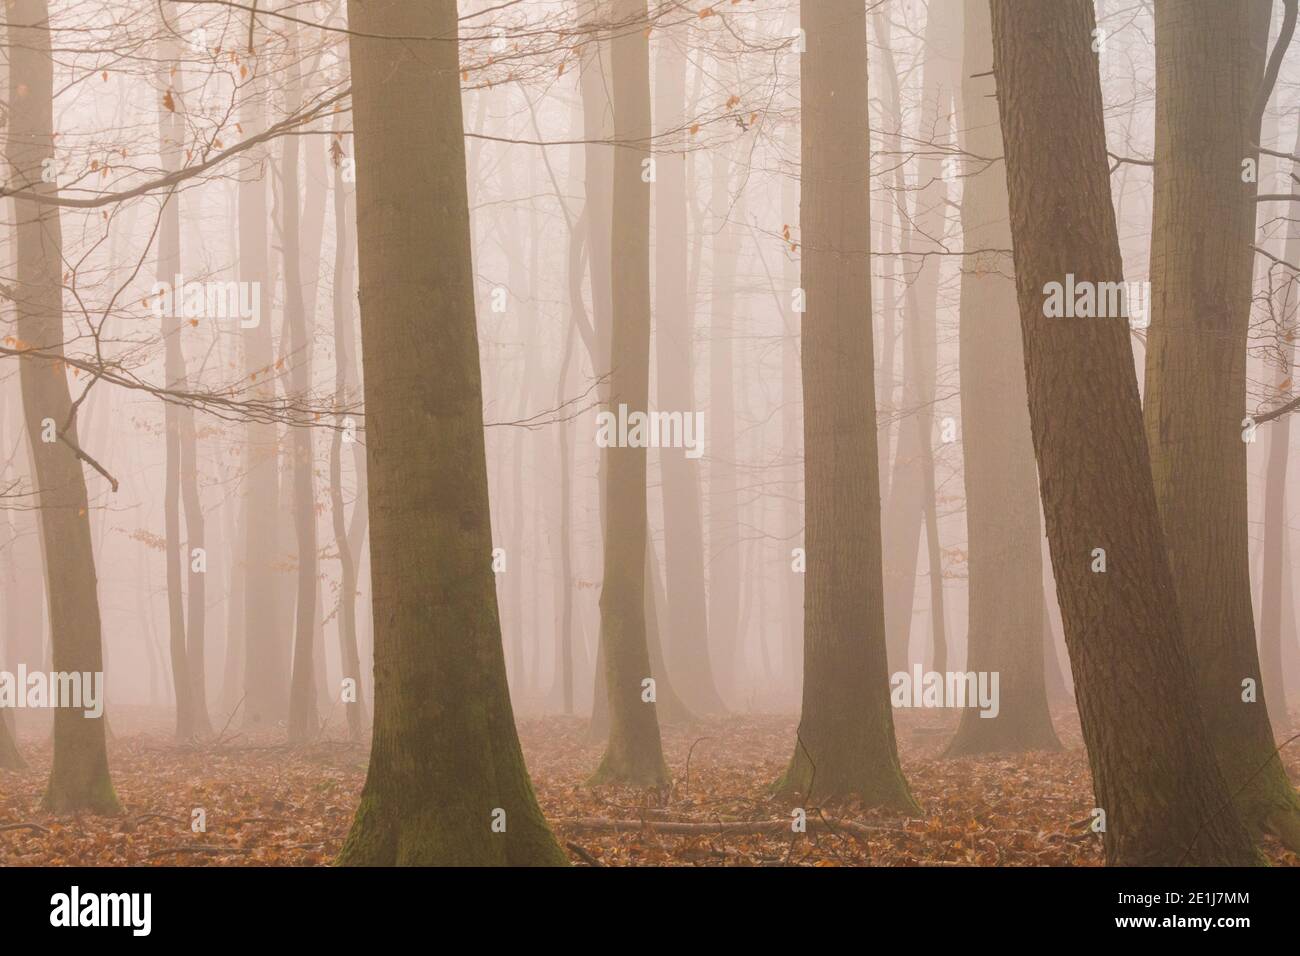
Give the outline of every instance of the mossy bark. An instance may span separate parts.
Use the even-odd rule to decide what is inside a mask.
[[[358,813],[338,860],[345,865],[562,865],[567,861],[541,815],[526,771],[508,693],[494,581],[472,268],[457,45],[440,40],[408,40],[397,45],[376,36],[447,37],[458,31],[455,1],[349,0],[356,153],[359,267],[374,615],[375,711],[370,766]]]
[[[1266,0],[1170,0],[1156,5],[1156,124],[1151,262],[1152,312],[1147,344],[1145,418],[1156,492],[1199,700],[1221,768],[1245,822],[1255,834],[1269,828],[1300,851],[1300,802],[1277,756],[1267,703],[1256,644],[1249,573],[1248,472],[1242,419],[1246,408],[1246,360],[1251,320],[1257,177],[1243,177],[1243,161],[1256,159],[1259,122],[1252,112],[1263,74],[1270,5]],[[1253,699],[1242,691],[1246,679],[1258,686]]]
[[[881,547],[881,523],[870,301],[870,233],[868,95],[865,5],[854,0],[818,0],[801,5],[801,21],[807,43],[801,62],[802,100],[802,184],[801,215],[802,285],[807,298],[801,333],[804,410],[806,548],[803,706],[793,757],[776,789],[807,800],[857,796],[867,805],[917,812],[898,761],[887,677]]]

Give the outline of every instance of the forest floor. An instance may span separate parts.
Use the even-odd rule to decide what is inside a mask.
[[[807,833],[792,833],[791,803],[774,800],[768,791],[790,756],[797,721],[791,716],[737,715],[664,731],[664,745],[674,784],[666,792],[585,785],[603,750],[587,737],[585,719],[557,717],[521,719],[520,736],[541,806],[575,865],[1101,865],[1101,838],[1090,831],[1092,800],[1087,760],[1073,711],[1053,715],[1064,750],[1012,756],[946,759],[940,756],[956,724],[956,713],[895,711],[903,769],[924,814],[916,819],[884,815],[849,804],[807,809]],[[48,733],[19,735],[29,770],[0,773],[0,865],[324,865],[332,862],[348,832],[367,769],[366,748],[328,739],[293,749],[274,736],[227,731],[220,744],[180,748],[171,742],[167,713],[143,708],[117,708],[113,716],[110,767],[123,812],[116,816],[52,816],[39,808],[52,757]],[[1300,865],[1300,859],[1267,837],[1262,849],[1278,865]],[[1293,781],[1300,780],[1300,742],[1282,751]],[[193,832],[191,823],[202,808],[206,832]]]

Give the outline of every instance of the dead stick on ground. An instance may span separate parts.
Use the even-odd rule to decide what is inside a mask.
[[[51,831],[47,828],[35,823],[16,823],[12,824],[6,824],[0,825],[0,832],[4,832],[20,830],[30,830],[42,833],[48,835]]]
[[[566,847],[572,851],[587,864],[594,867],[601,867],[604,865],[587,851],[576,843],[570,842],[566,842]]]

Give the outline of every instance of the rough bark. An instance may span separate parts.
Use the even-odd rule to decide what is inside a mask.
[[[1156,127],[1151,261],[1152,311],[1147,343],[1144,410],[1155,488],[1198,698],[1220,765],[1245,823],[1254,832],[1270,828],[1293,849],[1300,849],[1300,801],[1275,750],[1266,701],[1272,689],[1263,682],[1255,639],[1249,576],[1248,479],[1243,424],[1254,255],[1257,183],[1243,182],[1242,161],[1255,158],[1259,118],[1251,116],[1262,78],[1270,4],[1263,0],[1166,0],[1156,5]],[[1242,687],[1248,678],[1257,684],[1253,698]]]
[[[1105,851],[1107,862],[1120,865],[1247,864],[1257,860],[1250,838],[1233,809],[1198,707],[1155,496],[1126,318],[1054,319],[1044,316],[1045,286],[1072,273],[1079,282],[1122,282],[1123,269],[1110,192],[1097,56],[1091,49],[1095,21],[1091,0],[992,0],[994,67],[1006,164],[1014,258],[1032,431],[1051,554],[1097,807],[1106,812]],[[1105,549],[1106,571],[1095,571],[1097,548]],[[1062,122],[1062,110],[1068,103],[1070,122]]]

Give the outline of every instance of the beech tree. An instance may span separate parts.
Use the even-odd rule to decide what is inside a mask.
[[[653,786],[667,784],[655,702],[646,681],[652,679],[645,612],[647,508],[645,447],[618,447],[613,443],[604,450],[605,505],[604,514],[604,571],[600,597],[601,627],[600,637],[610,724],[606,750],[592,782],[617,782]],[[651,131],[648,40],[643,25],[647,20],[645,0],[613,0],[608,7],[610,23],[616,25],[610,42],[613,79],[614,135],[620,146],[614,154],[611,247],[612,287],[611,374],[607,409],[617,416],[620,405],[644,415],[648,407],[650,338],[650,187],[642,175],[650,168],[649,139]]]
[[[1000,673],[999,715],[988,719],[975,709],[964,710],[948,755],[1059,748],[1047,704],[1044,663],[1044,605],[1040,543],[1040,511],[1024,375],[1024,358],[1015,296],[1005,166],[993,158],[1004,155],[992,75],[992,40],[987,0],[965,0],[961,95],[964,169],[961,212],[963,249],[960,338],[963,456],[967,511],[969,593],[967,670]]]
[[[1246,355],[1250,331],[1257,177],[1243,174],[1243,163],[1256,162],[1260,122],[1255,106],[1263,80],[1270,5],[1266,0],[1170,0],[1156,4],[1156,112],[1151,263],[1152,311],[1146,358],[1145,423],[1160,514],[1199,701],[1218,759],[1239,811],[1252,831],[1270,830],[1292,849],[1300,849],[1300,801],[1276,752],[1256,643],[1249,577],[1246,442],[1255,432],[1241,419],[1246,405]]]
[[[911,812],[918,811],[898,763],[886,663],[872,328],[863,315],[863,303],[870,303],[870,210],[866,10],[857,0],[805,0],[800,19],[807,47],[800,60],[802,98],[800,227],[803,251],[801,284],[807,298],[801,333],[804,410],[805,549],[806,553],[802,713],[791,763],[777,786],[780,791],[813,800],[855,795],[865,804]]]
[[[475,319],[458,45],[438,38],[457,34],[456,1],[349,0],[363,363],[375,619],[375,715],[369,771],[353,826],[339,858],[347,865],[560,865],[566,861],[537,806],[518,741],[507,684],[493,572],[478,344]]]
[[[1092,49],[1095,23],[1091,0],[992,0],[993,67],[1006,161],[1011,229],[1030,414],[1043,506],[1080,718],[1091,767],[1097,809],[1105,814],[1106,862],[1119,865],[1248,864],[1257,860],[1251,839],[1234,811],[1193,692],[1194,679],[1161,530],[1125,316],[1071,319],[1045,316],[1045,294],[1050,282],[1122,282],[1123,269],[1111,200],[1097,56]],[[1070,122],[1061,122],[1062,104],[1071,104]]]
[[[57,197],[58,184],[43,175],[54,159],[53,81],[54,75],[47,0],[17,0],[7,8],[10,77],[8,158],[12,180],[21,190],[15,195],[16,275],[14,300],[17,336],[30,356],[19,363],[24,419],[30,446],[47,572],[47,593],[54,671],[103,673],[100,614],[88,511],[88,498],[74,411],[67,378],[60,366],[64,350],[61,222],[58,205],[22,196],[23,191],[38,197]],[[109,776],[104,720],[86,717],[81,709],[59,707],[54,714],[54,757],[45,803],[54,812],[115,812],[119,805]],[[57,441],[41,440],[52,424]]]

